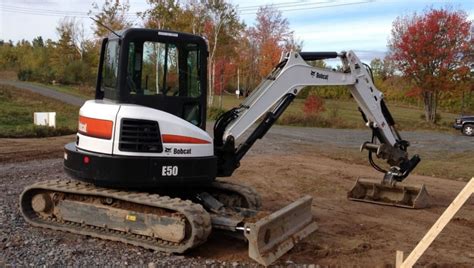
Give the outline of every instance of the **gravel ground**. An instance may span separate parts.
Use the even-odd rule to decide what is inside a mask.
[[[179,266],[210,266],[214,265],[235,266],[243,263],[218,261],[204,258],[165,254],[117,242],[106,241],[99,239],[66,233],[47,230],[33,227],[25,222],[19,211],[18,204],[19,195],[25,186],[37,180],[64,178],[61,159],[50,159],[46,160],[0,165],[0,190],[1,194],[0,221],[0,267],[9,266],[87,266],[127,266],[125,265],[154,267],[175,265]]]
[[[62,169],[62,158],[21,162],[8,161],[0,165],[0,267],[9,266],[120,266],[130,265],[146,267],[165,266],[243,266],[256,265],[252,262],[245,261],[230,254],[229,260],[222,259],[217,260],[200,257],[205,255],[212,256],[212,254],[202,254],[203,249],[189,252],[185,255],[169,255],[119,243],[71,234],[35,228],[25,222],[18,209],[18,197],[25,186],[35,182],[50,179],[67,178]],[[302,149],[300,145],[311,144],[315,146],[349,148],[356,151],[362,142],[370,138],[370,133],[366,130],[344,130],[274,126],[265,138],[257,142],[250,152],[249,157],[253,159],[258,156],[267,157],[272,161],[271,157],[296,152]],[[457,133],[437,133],[421,132],[403,132],[402,136],[412,142],[414,151],[431,152],[441,152],[445,151],[460,152],[474,151],[474,138],[462,136]],[[50,146],[57,147],[60,152],[64,143],[61,139],[58,146],[52,140]],[[467,214],[465,221],[472,225],[472,214]],[[302,167],[312,169],[316,163]],[[244,168],[242,174],[253,174]],[[15,148],[25,148],[20,144],[14,144]],[[288,265],[293,263],[283,261],[279,264]],[[333,207],[340,207],[342,203],[335,203]],[[12,159],[23,157],[12,155]],[[353,207],[343,209],[344,213]],[[0,145],[0,152],[5,148]],[[33,139],[29,142],[37,144]],[[319,186],[323,182],[320,177]],[[323,228],[322,234],[328,230]],[[41,148],[34,148],[35,152]],[[359,205],[348,204],[354,207]],[[259,170],[255,166],[253,170]],[[331,235],[331,241],[335,238]]]

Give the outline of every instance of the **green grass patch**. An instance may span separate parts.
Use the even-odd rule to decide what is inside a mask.
[[[463,152],[456,152],[442,151],[434,152],[422,151],[420,153],[422,159],[418,166],[414,169],[413,174],[436,177],[457,180],[468,181],[473,175],[472,163],[474,163],[474,153],[465,151]],[[312,149],[314,154],[325,156],[329,158],[347,163],[366,165],[369,168],[371,168],[367,158],[367,151],[361,152],[355,149],[350,149],[330,146],[332,147],[327,148],[323,146],[316,149]],[[384,168],[388,168],[386,163],[382,160],[375,158],[377,164]],[[302,146],[303,151],[306,146]],[[380,172],[380,178],[382,178],[382,174]],[[410,175],[407,181],[409,183]]]
[[[464,181],[468,181],[473,175],[473,170],[472,163],[474,163],[474,154],[471,152],[458,152],[460,153],[442,152],[444,153],[438,152],[440,153],[427,154],[423,154],[423,158],[422,160],[415,170],[417,174],[440,177],[451,179],[460,179]]]
[[[214,107],[209,107],[211,108],[207,109],[207,118],[211,120],[217,120],[220,116],[226,112],[226,110],[220,108]]]
[[[340,128],[366,128],[358,108],[357,103],[353,100],[325,100],[325,111],[317,115],[306,116],[303,111],[304,103],[305,99],[295,99],[282,116],[277,123],[283,125],[302,126],[317,127]],[[457,115],[452,113],[440,112],[440,121],[435,125],[424,121],[423,116],[424,113],[422,108],[394,103],[388,103],[387,105],[394,118],[397,125],[397,129],[402,130],[424,130],[447,131],[452,131],[452,124]],[[244,99],[238,99],[234,96],[223,96],[222,105],[222,110],[228,110],[239,105]],[[214,102],[218,103],[219,96],[215,96]]]
[[[303,113],[304,99],[295,99],[276,124],[296,126],[338,128],[366,128],[358,108],[357,103],[353,100],[332,100],[334,99],[325,100],[325,111],[317,115],[308,116]],[[452,131],[452,124],[457,116],[457,114],[445,112],[439,112],[440,119],[437,124],[432,124],[427,122],[423,119],[424,113],[423,109],[419,107],[396,103],[387,102],[387,104],[392,115],[396,121],[398,130],[423,130],[446,131]],[[232,95],[224,95],[222,98],[222,107],[215,105],[208,108],[208,118],[214,120],[225,111],[238,106],[245,98],[238,99]],[[88,99],[94,98],[94,88],[83,86],[49,85],[38,84],[65,93]],[[219,103],[220,96],[214,96],[214,104]]]
[[[5,85],[0,85],[0,138],[36,137],[42,137],[63,135],[74,134],[77,130],[78,107],[73,106],[29,91],[18,89],[14,87]],[[33,116],[34,112],[56,112],[56,128],[42,127],[34,126],[33,121]]]
[[[49,88],[56,91],[68,94],[87,99],[94,99],[95,97],[95,91],[92,87],[86,86],[80,86],[74,85],[76,86],[68,85],[56,85],[46,84],[35,82],[28,82],[30,83]]]

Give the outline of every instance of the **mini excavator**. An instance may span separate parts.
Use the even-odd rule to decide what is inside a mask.
[[[254,143],[261,139],[305,86],[346,85],[359,106],[367,127],[372,130],[372,140],[363,144],[361,149],[368,150],[370,163],[385,174],[382,183],[372,183],[359,179],[348,197],[353,200],[414,207],[423,202],[425,191],[395,184],[406,178],[421,159],[416,155],[408,159],[407,148],[410,144],[401,138],[395,127],[395,123],[384,102],[382,93],[374,86],[370,68],[361,62],[353,52],[287,52],[272,71],[243,103],[221,115],[215,123],[213,137],[206,132],[207,44],[202,37],[172,31],[130,28],[110,35],[102,41],[95,96],[80,108],[77,137],[75,141],[64,146],[64,170],[73,180],[54,180],[39,182],[25,188],[20,197],[20,209],[27,222],[35,226],[117,241],[165,252],[180,253],[204,243],[212,230],[220,230],[243,238],[249,242],[249,256],[264,266],[271,264],[317,228],[311,213],[312,197],[306,196],[273,213],[260,211],[261,203],[259,195],[253,188],[216,179],[231,176]],[[311,66],[307,62],[340,57],[343,71],[335,71]],[[372,153],[390,164],[390,170],[383,170],[372,160]],[[258,121],[257,127],[250,131],[249,127]],[[247,129],[251,132],[247,137],[243,136]]]

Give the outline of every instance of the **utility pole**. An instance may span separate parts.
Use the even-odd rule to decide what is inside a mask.
[[[240,70],[238,67],[237,74],[237,92],[236,90],[237,99],[241,98],[240,97]]]

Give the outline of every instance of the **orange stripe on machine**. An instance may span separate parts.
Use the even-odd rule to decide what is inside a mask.
[[[165,143],[176,143],[195,144],[209,144],[210,142],[206,140],[201,139],[187,136],[176,135],[170,134],[163,134],[162,137],[162,142]]]
[[[91,118],[83,116],[79,116],[78,131],[81,134],[88,136],[104,139],[109,139],[112,137],[113,121]]]

